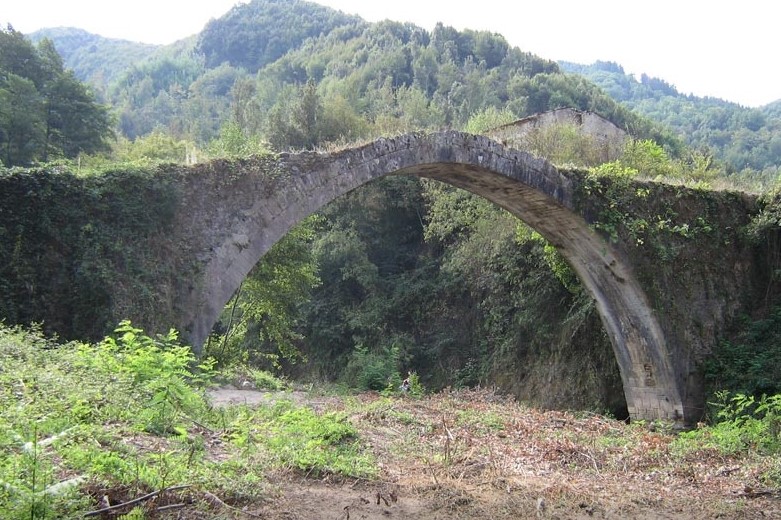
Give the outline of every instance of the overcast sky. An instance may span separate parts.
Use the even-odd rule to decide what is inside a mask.
[[[780,37],[781,8],[773,0],[744,0],[737,2],[715,2],[696,0],[658,0],[642,3],[625,0],[480,0],[471,2],[422,0],[316,0],[321,3],[372,21],[387,19],[413,22],[429,30],[439,21],[455,27],[488,30],[504,35],[510,44],[548,59],[588,63],[598,60],[616,61],[629,73],[643,73],[664,79],[684,93],[722,98],[749,106],[759,106],[781,98]],[[0,10],[0,22],[25,33],[48,27],[77,27],[104,36],[151,43],[169,43],[199,32],[208,21],[227,12],[237,0],[8,0]]]

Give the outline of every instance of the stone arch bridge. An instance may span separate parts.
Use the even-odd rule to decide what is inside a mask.
[[[751,249],[737,235],[755,209],[756,202],[744,195],[695,191],[650,183],[623,186],[631,196],[618,202],[614,185],[594,183],[583,173],[565,171],[523,152],[508,149],[488,138],[450,131],[425,135],[407,135],[333,153],[309,152],[235,161],[217,161],[179,171],[174,231],[179,250],[193,260],[195,273],[190,284],[178,290],[176,311],[180,331],[195,347],[202,345],[227,301],[258,260],[297,223],[341,195],[386,175],[408,175],[438,180],[482,196],[519,217],[553,244],[568,261],[594,299],[617,358],[630,417],[637,419],[664,419],[690,423],[701,417],[704,400],[699,364],[724,331],[724,324],[750,301],[754,272]],[[617,207],[631,224],[610,221]],[[702,249],[715,242],[717,247]]]

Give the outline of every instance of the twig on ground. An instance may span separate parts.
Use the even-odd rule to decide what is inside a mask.
[[[350,489],[354,489],[360,482],[365,480],[367,480],[359,477],[357,477],[353,483],[349,486]]]
[[[211,433],[212,434],[216,434],[218,433],[214,430],[191,418],[191,417],[187,416],[187,417],[194,425]]]
[[[592,450],[588,449],[586,451],[582,452],[586,457],[590,459],[597,474],[601,474],[600,468],[595,456],[593,454]]]
[[[766,489],[764,490],[755,490],[747,486],[742,492],[737,493],[737,496],[741,497],[752,498],[757,498],[762,496],[766,496],[773,495],[775,491]],[[775,493],[779,493],[776,490]]]
[[[157,507],[156,510],[158,512],[171,510],[183,508],[187,506],[187,504],[183,503],[176,503],[178,504],[173,504]]]
[[[438,489],[440,486],[433,467],[431,466],[430,461],[426,460],[427,464],[431,472],[434,482]]]
[[[451,451],[451,442],[454,441],[454,437],[451,431],[447,426],[445,417],[443,414],[442,419],[443,427],[446,433],[445,450],[444,459],[445,465],[449,464],[452,456]]]
[[[315,468],[313,465],[310,469],[304,476],[301,480],[301,484],[303,485],[306,480],[310,475]]]
[[[173,491],[191,487],[191,485],[180,485],[161,489],[147,494],[132,500],[97,510],[86,513],[83,517],[90,517],[99,515],[103,513],[116,510],[148,500],[157,496],[166,491]]]

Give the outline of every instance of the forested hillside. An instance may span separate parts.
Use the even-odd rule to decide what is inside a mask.
[[[235,7],[224,16],[208,23],[198,37],[197,51],[203,54],[207,68],[213,68],[225,63],[242,68],[253,73],[281,57],[292,49],[299,47],[305,40],[327,34],[342,26],[367,24],[358,17],[346,15],[338,11],[309,2],[298,0],[290,0],[286,2],[268,2],[240,4]]]
[[[60,27],[39,30],[29,35],[30,40],[36,44],[45,38],[53,41],[67,68],[72,70],[78,79],[89,83],[102,91],[130,66],[151,56],[161,46],[106,38],[75,28]]]
[[[650,77],[644,74],[638,79],[626,74],[620,65],[609,62],[598,62],[587,66],[568,63],[561,63],[563,70],[579,74],[596,84],[614,99],[636,112],[664,124],[672,129],[693,147],[712,150],[715,156],[724,161],[728,174],[738,174],[749,177],[759,177],[772,181],[778,175],[781,159],[781,100],[760,108],[746,108],[737,104],[714,98],[704,98],[682,94],[673,86],[661,79]]]
[[[604,171],[705,183],[755,164],[758,176],[767,178],[780,163],[773,158],[779,135],[772,106],[765,113],[712,103],[713,111],[685,117],[701,105],[674,96],[674,89],[654,84],[636,87],[613,71],[616,87],[600,87],[579,75],[563,73],[557,64],[510,46],[501,35],[437,25],[432,31],[393,21],[371,23],[304,1],[254,0],[209,23],[201,34],[171,46],[152,49],[89,40],[79,32],[44,32],[84,78],[99,86],[116,120],[116,140],[105,154],[82,147],[64,158],[79,156],[79,167],[96,176],[109,168],[116,175],[162,161],[181,162],[293,150],[338,147],[354,141],[405,132],[452,128],[478,133],[529,115],[563,106],[597,112],[634,136],[623,158]],[[222,363],[247,362],[305,379],[335,381],[356,387],[382,389],[413,370],[428,388],[489,384],[541,405],[625,412],[618,368],[594,304],[552,246],[514,217],[468,194],[433,183],[396,178],[377,182],[339,200],[289,234],[256,267],[229,304],[206,349]],[[561,128],[541,138],[531,152],[550,157],[552,140],[559,151],[554,160],[576,167],[599,167],[575,151],[590,144],[572,128]],[[641,89],[670,103],[661,121],[672,125],[672,112],[681,119],[674,131],[651,119],[658,114],[634,98]],[[7,285],[23,292],[27,270],[7,265]],[[144,57],[121,70],[115,54],[124,49]],[[733,143],[732,131],[767,144],[766,148]],[[8,322],[18,315],[46,320],[33,309],[15,309]],[[19,162],[2,157],[5,166],[47,160],[35,154]],[[708,144],[725,163],[712,159],[710,150],[687,148],[685,138],[696,148]],[[102,78],[91,73],[114,61]],[[8,252],[9,262],[27,262]],[[717,128],[718,113],[729,123]],[[52,47],[45,38],[36,49]]]
[[[769,116],[774,117],[781,117],[781,99],[778,100],[767,105],[761,109]]]
[[[196,38],[155,50],[147,59],[136,62],[110,84],[107,95],[117,112],[121,133],[132,140],[156,129],[203,146],[218,136],[220,127],[231,120],[239,121],[245,134],[262,135],[273,144],[273,132],[280,120],[295,116],[287,110],[308,80],[313,82],[329,123],[320,124],[318,142],[424,128],[462,127],[472,114],[489,107],[507,110],[511,117],[521,117],[553,108],[568,106],[600,113],[639,136],[651,136],[674,148],[674,140],[646,120],[635,116],[579,77],[563,75],[554,63],[510,47],[502,36],[486,32],[460,31],[440,25],[430,32],[412,25],[388,21],[373,24],[312,3],[258,0],[237,6],[221,18],[210,22]],[[46,32],[67,57],[75,57],[72,37]],[[75,59],[65,62],[79,69],[86,80],[89,71]],[[313,146],[303,135],[290,146]],[[101,53],[95,52],[96,64]]]

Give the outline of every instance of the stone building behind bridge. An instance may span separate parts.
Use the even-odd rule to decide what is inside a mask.
[[[617,159],[623,151],[625,141],[630,137],[627,132],[610,121],[594,113],[570,108],[562,108],[533,115],[485,132],[488,137],[502,143],[506,147],[522,150],[538,150],[546,147],[543,141],[557,138],[552,134],[553,129],[569,126],[574,127],[583,138],[590,141],[589,152],[596,151],[597,157],[592,158],[592,162],[600,163],[609,162]],[[557,143],[550,143],[552,147]]]

